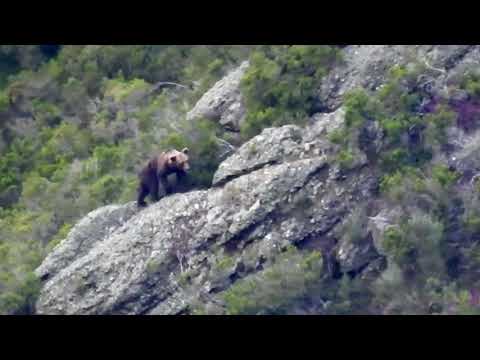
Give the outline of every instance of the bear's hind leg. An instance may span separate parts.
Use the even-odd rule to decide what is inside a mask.
[[[160,200],[159,191],[159,186],[158,182],[153,182],[151,188],[151,196],[154,201],[157,202]]]
[[[147,187],[143,184],[141,184],[138,189],[138,193],[137,204],[139,207],[146,207],[147,205],[146,201],[145,203],[145,198],[149,193],[149,191]]]

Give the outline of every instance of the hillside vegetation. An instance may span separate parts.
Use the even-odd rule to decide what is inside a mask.
[[[192,173],[182,191],[208,189],[220,162],[221,141],[229,142],[237,135],[241,145],[268,128],[291,124],[305,126],[315,114],[324,110],[322,99],[317,96],[317,90],[325,77],[343,62],[342,49],[336,46],[158,45],[104,46],[98,45],[1,45],[0,51],[0,314],[32,314],[41,284],[32,272],[85,214],[104,205],[126,203],[136,199],[137,173],[151,155],[162,149],[190,147]],[[336,150],[332,161],[345,176],[355,176],[359,159],[366,158],[370,172],[379,179],[375,201],[392,209],[397,209],[399,215],[382,236],[381,247],[389,266],[376,282],[364,282],[353,273],[318,284],[323,262],[312,264],[320,253],[300,254],[292,248],[266,272],[233,284],[225,293],[228,314],[290,313],[297,302],[327,299],[333,304],[326,313],[441,313],[447,311],[465,314],[480,312],[473,301],[480,265],[480,184],[472,194],[461,187],[463,173],[437,159],[450,150],[448,131],[453,127],[467,133],[477,130],[480,104],[480,75],[473,70],[449,82],[449,93],[432,95],[422,82],[422,75],[432,71],[419,61],[410,66],[391,66],[385,84],[375,91],[358,87],[344,95],[345,122],[327,137]],[[209,88],[247,58],[250,64],[240,85],[246,109],[246,115],[238,134],[233,134],[207,118],[187,122],[186,114]],[[337,237],[343,242],[358,243],[364,241],[368,218],[360,212],[347,217]],[[286,290],[281,277],[291,277],[294,284]],[[460,101],[451,101],[455,90],[465,95]]]
[[[252,56],[255,65],[245,81],[247,97],[253,106],[244,133],[245,140],[266,126],[288,122],[287,118],[273,121],[273,116],[286,110],[302,115],[307,113],[310,104],[303,104],[314,82],[334,59],[335,50],[325,46],[170,46],[164,45],[102,46],[2,45],[0,49],[0,264],[0,311],[6,313],[30,313],[38,286],[31,272],[51,249],[66,236],[74,223],[88,212],[103,205],[134,200],[137,186],[136,173],[148,157],[160,149],[189,146],[192,151],[193,174],[189,186],[199,188],[209,186],[217,166],[215,137],[222,137],[222,130],[210,122],[200,121],[193,124],[184,121],[185,114],[211,85],[240,62]],[[183,86],[169,86],[149,93],[158,82],[172,82]],[[271,88],[271,93],[255,99],[266,88]]]

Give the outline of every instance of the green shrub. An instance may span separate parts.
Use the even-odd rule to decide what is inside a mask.
[[[471,300],[472,296],[470,292],[466,290],[461,290],[454,294],[453,297],[454,311],[453,313],[457,315],[480,315],[480,309],[477,304],[473,305]]]
[[[8,95],[6,91],[0,91],[0,112],[3,111],[4,111],[8,108],[9,104],[9,100]]]
[[[332,302],[326,310],[326,315],[365,315],[369,314],[369,305],[372,299],[372,295],[371,291],[359,277],[353,278],[353,279],[348,276],[343,276],[340,280],[336,282],[333,290],[334,294],[332,297]]]
[[[89,187],[89,196],[94,199],[101,204],[108,204],[115,200],[121,193],[125,184],[125,180],[123,176],[116,177],[111,175],[105,175],[98,180]]]
[[[227,308],[227,313],[232,315],[245,314],[280,314],[288,312],[288,308],[297,300],[306,295],[310,286],[320,280],[322,269],[322,261],[321,254],[317,252],[313,252],[307,255],[303,255],[291,248],[289,251],[279,256],[273,265],[260,273],[240,280],[229,288],[224,294],[224,298]]]
[[[329,141],[333,143],[338,145],[342,145],[346,146],[346,145],[348,141],[348,136],[349,132],[348,132],[347,128],[342,128],[340,129],[336,129],[331,132],[328,136]]]
[[[184,135],[180,133],[176,132],[171,132],[162,142],[162,146],[166,149],[175,149],[180,150],[188,146],[189,144],[189,139]]]
[[[138,184],[138,180],[137,176],[133,175],[131,175],[127,177],[126,176],[125,181],[123,187],[123,191],[121,192],[116,200],[116,202],[123,203],[128,202],[133,200],[131,199],[135,199],[137,191]]]
[[[382,86],[378,93],[378,100],[382,103],[384,108],[390,116],[398,113],[411,113],[415,111],[421,100],[420,94],[412,91],[416,84],[418,76],[424,68],[417,64],[413,69],[408,69],[403,66],[395,66],[390,69],[388,82]]]
[[[437,165],[433,167],[432,171],[432,175],[434,179],[440,183],[442,187],[447,188],[454,184],[459,178],[460,176],[461,175],[456,172],[457,171],[451,170],[446,166],[442,165]]]
[[[348,150],[343,150],[337,155],[337,160],[341,169],[346,170],[350,169],[353,164],[354,164],[355,158],[355,154]]]
[[[408,150],[401,148],[397,148],[383,153],[380,158],[381,162],[382,169],[387,172],[392,172],[408,165],[409,165],[409,155]]]
[[[49,181],[38,174],[39,173],[34,172],[27,177],[23,183],[23,189],[22,196],[25,198],[34,198],[38,195],[44,195],[47,191],[49,187]]]
[[[216,266],[217,269],[221,271],[231,268],[235,264],[234,259],[233,257],[225,256],[217,261]]]
[[[17,160],[17,156],[13,153],[8,153],[0,158],[0,192],[4,191],[8,188],[13,185],[18,185],[20,178],[20,174],[18,169]]]
[[[247,108],[247,115],[241,131],[243,137],[247,139],[258,134],[263,128],[289,123],[302,122],[308,115],[314,103],[314,91],[321,79],[339,59],[339,54],[335,47],[315,45],[295,45],[289,46],[266,47],[252,53],[250,60],[250,66],[246,72],[241,84]]]
[[[412,243],[406,238],[405,233],[401,229],[392,227],[385,231],[382,244],[384,248],[387,253],[399,266],[406,265],[412,262],[412,258],[414,247]]]
[[[474,97],[479,97],[480,95],[480,73],[477,71],[471,71],[466,74],[462,80],[460,84],[460,87],[468,92],[468,94]]]
[[[32,271],[22,275],[22,280],[15,280],[15,286],[7,291],[3,291],[0,295],[0,313],[16,315],[30,315],[34,313],[36,300],[40,291],[41,285],[39,280]]]
[[[53,131],[50,138],[40,150],[38,161],[49,164],[56,163],[60,163],[73,160],[75,157],[82,158],[86,157],[89,153],[91,142],[91,136],[85,131],[78,129],[78,127],[72,124],[63,123]]]
[[[115,146],[107,146],[105,145],[96,147],[93,153],[93,156],[96,160],[99,174],[104,174],[112,172],[115,169],[122,165],[123,156],[122,152],[122,148]]]
[[[477,234],[480,233],[480,216],[476,215],[472,215],[468,217],[467,217],[464,222],[464,225],[467,231],[473,234]]]
[[[443,105],[439,107],[435,113],[432,113],[425,116],[424,120],[428,126],[427,131],[427,143],[432,144],[437,143],[441,145],[445,144],[447,141],[446,129],[450,126],[453,125],[456,118],[456,114],[447,107]]]
[[[62,119],[61,118],[62,111],[59,107],[51,103],[45,102],[38,99],[32,100],[33,111],[35,115],[36,120],[42,125],[51,126],[55,126],[59,125]]]
[[[402,267],[415,265],[419,266],[421,273],[417,273],[418,278],[421,275],[428,277],[433,275],[438,277],[442,275],[444,270],[444,264],[442,256],[443,225],[426,214],[413,214],[399,226],[390,228],[385,231],[382,244],[385,250],[389,255],[398,265]]]
[[[367,216],[366,209],[362,208],[357,208],[359,209],[354,210],[341,229],[342,237],[344,239],[348,242],[354,244],[358,243],[362,241],[366,238],[367,232],[367,224],[368,220]]]
[[[70,231],[73,228],[73,224],[65,223],[60,228],[56,234],[52,238],[49,242],[45,253],[49,253],[56,246],[67,237]]]
[[[404,114],[399,114],[392,117],[387,117],[380,120],[381,125],[385,131],[388,143],[391,145],[399,145],[402,135],[404,135],[409,127],[415,122],[415,118],[411,118]]]
[[[358,89],[347,93],[345,96],[344,104],[345,110],[345,124],[347,128],[359,127],[364,124],[365,121],[370,120],[376,120],[376,116],[378,116],[379,112],[378,104],[376,103],[374,98],[368,95],[366,91],[362,89]]]
[[[113,97],[117,102],[124,100],[127,97],[134,92],[148,89],[149,84],[142,79],[134,79],[130,81],[124,81],[126,80],[121,78],[117,79],[107,80],[105,86],[105,95]]]
[[[442,223],[425,214],[413,214],[407,222],[404,228],[405,228],[406,235],[414,245],[416,249],[416,260],[422,272],[425,277],[435,276],[439,278],[443,275],[444,269],[444,262],[442,254],[444,235],[444,227]]]

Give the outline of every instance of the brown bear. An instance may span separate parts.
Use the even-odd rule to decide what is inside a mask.
[[[150,194],[153,200],[157,202],[160,198],[159,193],[159,186],[161,184],[166,194],[170,194],[174,191],[170,186],[167,179],[168,175],[175,173],[176,174],[177,182],[181,181],[190,169],[188,156],[189,150],[188,148],[184,148],[181,152],[174,149],[162,153],[150,160],[147,165],[143,168],[139,174],[140,183],[138,189],[138,194],[137,203],[139,207],[146,207],[145,197]]]

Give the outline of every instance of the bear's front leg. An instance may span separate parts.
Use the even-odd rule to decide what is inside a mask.
[[[170,186],[168,180],[166,176],[161,176],[159,179],[159,181],[161,184],[164,190],[167,195],[172,193],[173,191],[173,190]]]
[[[181,184],[185,183],[187,174],[183,171],[178,171],[176,174],[177,183]]]

